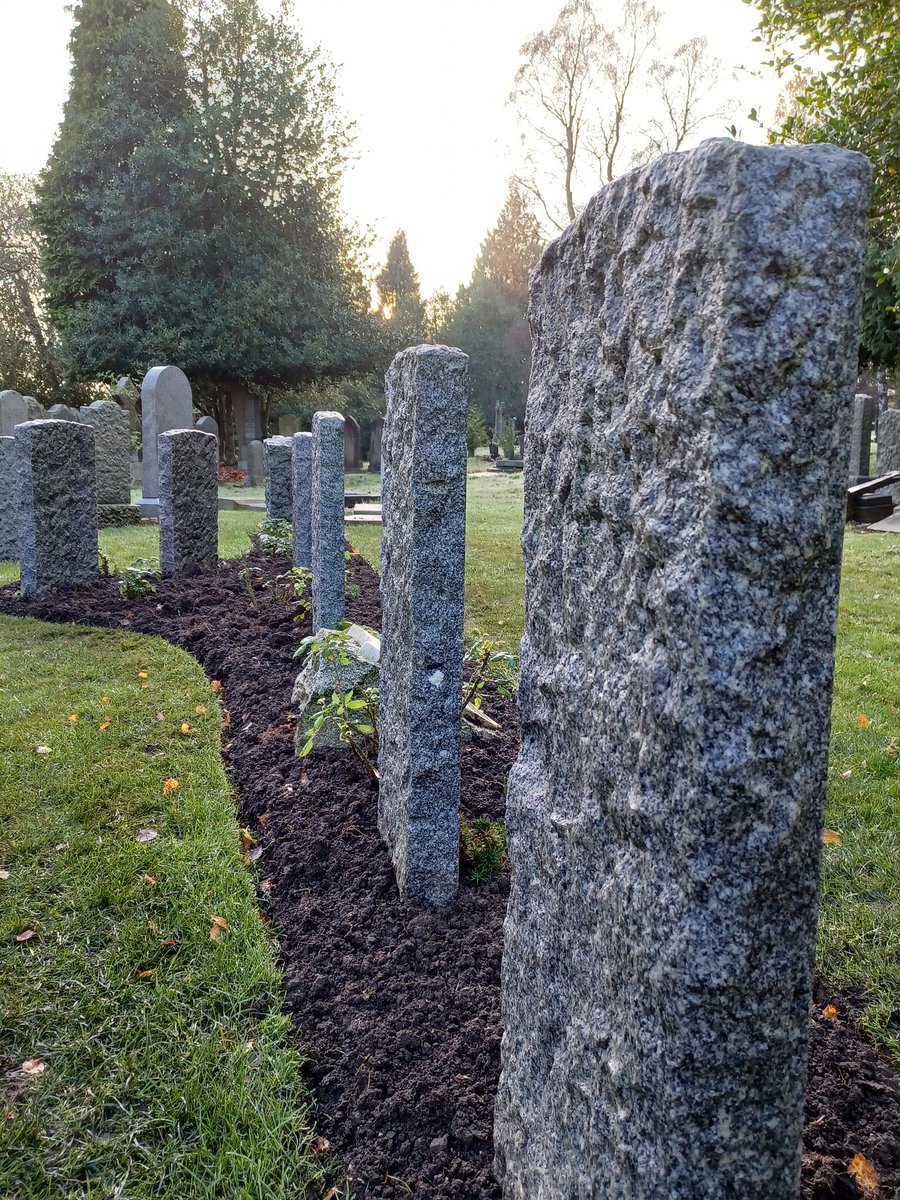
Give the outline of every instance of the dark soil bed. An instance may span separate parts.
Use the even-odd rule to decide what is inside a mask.
[[[499,1198],[492,1174],[491,1114],[499,1064],[499,969],[507,884],[505,875],[478,886],[465,881],[455,904],[435,912],[400,902],[376,825],[376,790],[353,758],[323,751],[301,761],[294,756],[290,697],[297,666],[291,657],[310,623],[294,623],[288,606],[274,604],[263,590],[254,609],[237,574],[246,565],[272,576],[287,565],[254,554],[212,572],[164,582],[156,595],[137,600],[120,599],[113,579],[82,590],[23,603],[13,587],[0,590],[0,612],[60,622],[77,622],[158,634],[196,655],[210,678],[222,681],[221,697],[230,715],[225,754],[243,820],[260,840],[260,901],[278,934],[289,1012],[309,1059],[320,1133],[329,1141],[356,1197]],[[846,1169],[857,1153],[871,1159],[880,1175],[880,1200],[900,1196],[900,1093],[894,1063],[875,1049],[858,1027],[858,1009],[849,998],[832,996],[820,985],[813,1016],[803,1195],[808,1200],[864,1196]],[[517,750],[518,728],[514,704],[489,694],[484,707],[505,729],[489,748],[468,743],[463,758],[463,810],[466,817],[503,816],[505,778]],[[361,558],[351,560],[347,617],[380,628],[378,578]],[[836,1005],[838,1019],[820,1016],[827,1003]]]

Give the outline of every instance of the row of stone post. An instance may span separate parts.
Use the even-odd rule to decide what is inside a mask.
[[[507,817],[512,875],[502,968],[503,1044],[495,1130],[496,1166],[506,1200],[559,1200],[600,1195],[632,1200],[792,1200],[800,1195],[800,1152],[840,564],[870,171],[864,157],[827,146],[758,148],[723,139],[660,160],[605,187],[543,258],[532,279],[530,317],[534,338],[525,476],[526,618],[519,689],[522,747],[509,782]],[[439,904],[455,893],[458,850],[465,475],[465,356],[443,347],[418,347],[398,355],[388,375],[384,442],[379,822],[405,896]],[[864,447],[852,471],[869,470]]]

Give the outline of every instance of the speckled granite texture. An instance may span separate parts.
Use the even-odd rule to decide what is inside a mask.
[[[312,569],[312,433],[298,432],[292,436],[292,490],[294,561],[296,566]]]
[[[0,441],[0,561],[17,559],[19,552],[20,493],[15,442],[13,436],[1,436]]]
[[[157,366],[146,373],[141,386],[142,453],[143,475],[142,494],[145,499],[154,500],[160,497],[159,481],[158,438],[160,434],[173,429],[182,430],[190,429],[193,424],[192,391],[186,375],[176,366]]]
[[[467,355],[444,346],[418,346],[397,354],[386,376],[387,413],[383,435],[383,533],[381,550],[382,651],[380,688],[379,829],[389,848],[401,894],[432,904],[443,904],[453,899],[458,886],[460,757],[466,478],[466,416],[469,399]]]
[[[495,1128],[496,1164],[508,1200],[788,1200],[799,1195],[800,1140],[841,545],[870,173],[867,159],[829,146],[759,148],[721,139],[631,173],[594,195],[577,222],[547,249],[530,282],[534,354],[527,413],[524,546],[527,608],[519,698],[524,742],[509,784],[508,818],[513,871],[502,972],[503,1045]]]
[[[344,419],[338,412],[315,412],[312,423],[312,478],[311,527],[313,618],[314,629],[331,628],[344,614],[345,539],[344,530]]]
[[[94,436],[90,426],[51,419],[18,424],[15,434],[16,454],[20,496],[20,563],[22,596],[29,597],[50,590],[93,582],[98,576],[98,536]]]
[[[80,422],[90,425],[94,431],[98,505],[131,505],[130,429],[129,416],[126,410],[114,401],[99,400],[80,409]]]
[[[216,566],[218,542],[218,440],[211,434],[190,428],[169,431],[159,436],[158,445],[160,505],[159,514],[160,562],[163,574],[172,574],[187,568],[207,569]]]
[[[267,516],[271,519],[293,521],[292,483],[292,437],[277,435],[264,440],[265,458],[265,495]]]

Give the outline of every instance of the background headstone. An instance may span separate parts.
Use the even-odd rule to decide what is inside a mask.
[[[194,427],[199,430],[219,438],[219,429],[218,422],[211,415],[203,414],[194,423]]]
[[[862,393],[854,395],[852,415],[850,461],[848,478],[851,486],[870,477],[872,434],[875,420],[876,404],[874,398]]]
[[[312,569],[312,433],[300,432],[293,435],[292,464],[292,485],[294,562],[296,566],[308,569]]]
[[[45,419],[46,413],[42,404],[35,397],[29,396],[24,396],[23,399],[25,403],[29,420]]]
[[[362,464],[361,453],[361,435],[359,423],[353,417],[348,415],[344,420],[344,464],[345,470],[354,471],[360,470]]]
[[[344,418],[336,412],[323,411],[314,414],[312,424],[312,497],[311,518],[313,629],[330,628],[344,616],[345,543],[344,522]]]
[[[143,500],[153,502],[146,508],[151,511],[157,507],[159,496],[158,438],[160,434],[173,429],[183,430],[192,428],[193,420],[191,387],[185,374],[176,366],[159,366],[151,369],[144,377],[141,388],[142,426]]]
[[[467,447],[468,357],[444,346],[418,346],[397,354],[386,376],[387,413],[383,443],[383,534],[381,548],[382,651],[379,705],[379,829],[389,848],[400,893],[431,904],[447,903],[457,894],[459,864],[459,816]]]
[[[375,418],[370,428],[370,436],[368,468],[370,473],[380,473],[382,460],[382,443],[384,424],[384,418]]]
[[[171,430],[160,435],[158,443],[160,498],[160,561],[163,574],[172,574],[188,568],[209,569],[216,567],[218,551],[218,446],[214,436],[196,429]]]
[[[67,421],[80,422],[80,416],[78,410],[70,406],[63,403],[57,403],[50,406],[46,411],[44,419],[63,420]]]
[[[110,390],[111,397],[123,406],[129,415],[129,428],[131,433],[141,434],[141,420],[139,410],[140,392],[129,376],[121,376]]]
[[[294,414],[286,414],[278,417],[278,433],[282,436],[292,436],[301,431],[301,418]]]
[[[80,422],[90,425],[94,430],[97,495],[99,505],[128,505],[131,501],[130,439],[129,415],[116,401],[99,400],[80,409]]]
[[[531,282],[532,365],[523,533],[528,598],[519,695],[523,746],[510,778],[507,813],[512,875],[502,968],[503,1045],[495,1130],[496,1166],[506,1200],[614,1196],[638,1200],[791,1200],[799,1196],[800,1156],[836,615],[870,175],[865,158],[830,146],[756,147],[720,138],[627,174],[593,196],[574,225],[545,252]]]
[[[15,435],[17,466],[20,491],[20,536],[19,549],[22,596],[27,597],[57,588],[85,585],[95,581],[98,575],[97,505],[93,431],[89,426],[67,421],[41,420],[18,425]]]
[[[15,439],[11,436],[2,436],[0,440],[0,561],[17,559],[19,555],[20,495]]]
[[[263,442],[259,440],[252,440],[245,447],[247,470],[246,486],[250,487],[263,485],[265,481],[265,454]]]
[[[29,421],[28,407],[24,397],[17,392],[12,390],[0,391],[0,436],[12,436],[16,425]]]
[[[265,492],[267,517],[271,519],[293,521],[292,476],[292,438],[279,435],[264,440],[265,472]]]

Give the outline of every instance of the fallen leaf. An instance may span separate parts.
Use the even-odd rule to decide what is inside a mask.
[[[109,719],[100,724],[100,730],[105,730],[110,727],[112,723]]]
[[[46,1063],[38,1059],[24,1061],[19,1069],[23,1073],[29,1075],[35,1075],[43,1073],[46,1069]]]
[[[80,716],[76,713],[72,713],[68,718],[70,722],[77,722]]]
[[[138,972],[138,977],[144,979],[151,978],[155,976],[158,971],[158,968],[154,968]]]
[[[211,689],[214,693],[218,694],[221,690],[222,686],[221,681],[217,680],[213,680],[210,684]]]
[[[216,943],[222,943],[222,929],[217,925],[215,924],[211,926],[209,933],[209,939]]]
[[[160,945],[165,946],[176,946],[180,944],[179,940],[174,938],[170,938],[163,940],[161,940]]]
[[[848,778],[852,777],[852,769],[849,769],[841,773],[843,778]]]
[[[263,852],[262,847],[256,846],[247,853],[246,858],[249,863],[253,863],[257,861],[261,858]]]
[[[872,1162],[862,1154],[858,1152],[851,1161],[848,1167],[848,1173],[853,1177],[865,1197],[876,1197],[879,1189],[879,1179],[878,1174]]]
[[[242,847],[245,851],[249,849],[257,844],[257,840],[247,827],[242,827],[240,830],[240,839]]]
[[[267,893],[271,891],[274,885],[272,879],[267,879],[262,881],[259,885],[260,890]]]
[[[0,881],[5,881],[10,878],[10,874],[9,870],[4,869],[0,869]]]
[[[180,732],[185,735],[189,734],[192,731],[190,726],[187,722],[183,722],[180,727]]]
[[[156,716],[157,721],[160,722],[165,719],[165,714],[161,711],[157,711]]]
[[[268,822],[269,814],[267,813],[263,813],[258,817],[258,821],[260,825],[264,825]]]
[[[268,913],[262,911],[258,911],[259,917],[263,924],[268,925],[270,922],[270,917]]]
[[[204,705],[197,705],[194,712],[201,715],[206,713],[208,711]]]
[[[21,943],[29,940],[36,936],[36,932],[32,929],[28,929],[15,936],[15,941]]]
[[[866,714],[860,713],[857,719],[857,723],[860,728],[866,728],[870,727],[872,723]]]
[[[180,786],[179,779],[170,777],[164,781],[162,788],[164,794],[170,794],[176,791]]]
[[[144,874],[143,878],[146,882],[152,886],[157,886],[158,880],[152,876],[148,874]]]
[[[838,1008],[832,1004],[829,1004],[822,1009],[822,1016],[830,1020],[838,1020]]]
[[[110,702],[110,698],[109,696],[105,696],[101,698],[101,703],[105,704],[109,704]]]
[[[149,926],[152,932],[156,934],[160,934],[160,928],[158,924],[155,920],[149,920]]]
[[[136,840],[141,843],[148,843],[160,837],[158,831],[151,829],[141,829],[136,836]]]
[[[149,678],[149,672],[145,671],[138,672],[138,677],[145,680]]]
[[[141,686],[142,689],[148,689],[150,686],[146,683],[142,683]]]
[[[50,746],[40,745],[35,748],[35,754],[40,755],[46,755],[52,752]]]
[[[841,844],[842,840],[839,834],[829,829],[824,829],[822,832],[822,842],[825,844]]]
[[[210,918],[214,926],[227,931],[229,928],[228,922],[224,918],[210,913]]]
[[[323,1135],[316,1138],[314,1145],[316,1152],[321,1153],[327,1152],[330,1148],[330,1142]]]

